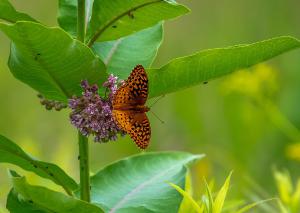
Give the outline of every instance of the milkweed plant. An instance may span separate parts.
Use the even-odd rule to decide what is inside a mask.
[[[148,78],[148,99],[174,92],[224,76],[267,60],[286,52],[300,47],[300,40],[287,36],[276,37],[250,44],[236,45],[232,47],[202,50],[191,55],[173,59],[160,68],[155,68],[151,65],[162,42],[164,22],[188,14],[191,9],[173,0],[58,0],[58,26],[47,26],[27,14],[17,11],[8,0],[0,0],[0,29],[11,41],[8,66],[14,77],[35,90],[42,105],[48,110],[56,111],[65,110],[70,111],[70,122],[78,131],[78,170],[80,178],[77,182],[57,165],[38,160],[26,152],[6,136],[0,135],[0,162],[12,164],[43,178],[47,179],[62,187],[62,193],[44,186],[31,185],[22,174],[9,170],[12,186],[7,198],[6,208],[12,213],[27,212],[87,212],[91,213],[110,212],[210,212],[217,213],[222,211],[229,184],[230,175],[224,185],[215,196],[208,185],[201,201],[193,199],[187,188],[188,168],[193,163],[202,159],[205,154],[192,154],[184,152],[146,152],[123,159],[109,165],[90,176],[88,147],[92,140],[99,143],[115,141],[127,134],[115,122],[112,116],[112,99],[115,92],[138,63],[145,67]],[[294,210],[297,205],[282,198],[281,209],[287,209],[288,204],[292,203]],[[236,211],[243,212],[255,206],[250,204]],[[275,177],[282,180],[278,172]],[[153,140],[150,145],[158,142]],[[91,141],[87,142],[90,135]]]

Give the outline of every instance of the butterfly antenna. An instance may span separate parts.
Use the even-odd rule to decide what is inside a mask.
[[[162,95],[156,99],[149,107],[151,108],[161,99],[166,95]]]
[[[158,117],[154,112],[150,110],[150,111],[162,124],[166,123]]]

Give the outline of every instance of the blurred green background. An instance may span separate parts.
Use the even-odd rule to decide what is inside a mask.
[[[173,150],[188,151],[194,153],[205,153],[208,157],[193,168],[196,197],[201,186],[203,174],[209,179],[213,178],[221,182],[234,169],[232,192],[251,199],[251,195],[258,195],[261,199],[275,196],[276,189],[272,173],[272,166],[288,169],[295,180],[300,174],[300,152],[299,148],[300,136],[291,137],[284,130],[286,124],[276,123],[276,116],[283,117],[285,122],[291,124],[288,128],[300,127],[300,113],[299,109],[300,97],[300,51],[293,51],[269,61],[267,67],[257,69],[263,73],[267,70],[266,75],[254,75],[252,84],[248,82],[245,87],[256,87],[257,81],[260,85],[254,95],[241,92],[228,94],[240,76],[229,76],[173,94],[166,95],[151,109],[166,123],[162,124],[149,112],[152,129],[152,139],[150,147],[147,151]],[[249,1],[231,0],[222,1],[218,0],[179,0],[193,11],[184,17],[165,23],[165,38],[153,66],[161,66],[172,58],[187,55],[203,49],[222,47],[243,43],[249,43],[281,35],[290,35],[300,39],[300,0],[253,0]],[[25,151],[42,160],[56,163],[78,180],[78,171],[76,131],[70,124],[68,118],[68,110],[59,113],[45,110],[40,104],[35,91],[13,78],[6,64],[9,52],[9,40],[0,32],[0,133],[18,143]],[[100,144],[91,142],[91,167],[93,173],[105,165],[121,158],[140,152],[128,137],[127,137],[115,143]],[[49,26],[56,26],[57,1],[51,0],[11,0],[17,10],[25,12]],[[7,165],[0,164],[0,213],[5,204],[5,197],[11,187],[7,175]],[[272,95],[267,97],[280,111],[275,115],[257,103],[255,94],[263,95],[265,90],[273,90]],[[58,187],[29,173],[22,172],[28,176],[33,184],[50,184],[59,191]],[[155,100],[148,100],[150,104]]]

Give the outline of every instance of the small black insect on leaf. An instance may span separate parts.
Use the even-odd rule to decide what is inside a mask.
[[[204,81],[203,84],[207,84],[208,82],[209,81]]]
[[[53,173],[49,173],[49,175],[53,177],[55,175]]]
[[[38,59],[41,54],[42,53],[37,53],[34,58],[34,60],[38,60]]]
[[[115,25],[111,26],[114,28],[117,28],[117,26]]]
[[[129,11],[128,14],[128,16],[132,19],[134,19],[135,18],[133,13],[131,12],[133,11]]]

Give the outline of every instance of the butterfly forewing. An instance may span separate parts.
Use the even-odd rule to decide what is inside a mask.
[[[148,146],[150,139],[151,135],[151,131],[150,124],[145,112],[149,110],[144,105],[146,102],[148,95],[148,80],[147,75],[144,69],[141,65],[137,65],[132,71],[130,75],[123,85],[117,90],[113,98],[113,117],[118,126],[122,129],[129,134],[134,141],[140,149],[144,149]]]
[[[119,88],[114,96],[113,101],[113,107],[116,108],[123,106],[129,106],[144,105],[146,102],[148,95],[148,80],[147,75],[144,69],[141,65],[137,65],[132,71],[130,75],[123,85]]]

